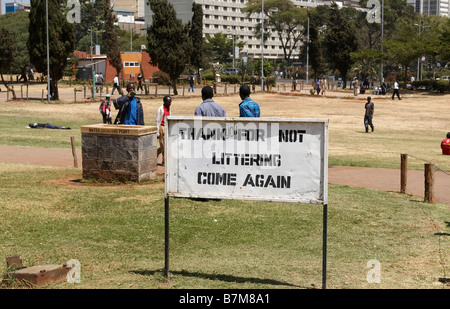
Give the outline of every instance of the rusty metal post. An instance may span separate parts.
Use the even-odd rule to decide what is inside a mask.
[[[406,154],[401,154],[401,184],[400,193],[406,193],[407,181],[407,163],[408,155]]]
[[[425,163],[425,202],[434,203],[435,203],[434,192],[433,188],[434,176],[434,168],[433,164],[429,163]]]

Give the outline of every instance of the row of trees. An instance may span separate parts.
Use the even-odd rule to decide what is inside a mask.
[[[81,22],[77,24],[69,23],[66,17],[70,8],[65,7],[66,2],[59,0],[48,0],[48,16],[49,50],[51,86],[54,99],[59,99],[58,86],[58,81],[63,77],[63,73],[76,46],[85,46],[87,40],[92,41],[89,37],[95,34],[96,41],[100,32],[100,40],[110,60],[118,75],[122,69],[121,50],[119,39],[120,30],[114,25],[115,19],[110,6],[108,0],[91,2],[86,0],[81,0]],[[148,30],[147,43],[152,65],[157,66],[170,77],[176,94],[176,81],[188,64],[198,69],[202,66],[203,60],[203,13],[201,5],[193,3],[193,21],[186,25],[176,18],[176,13],[172,5],[166,0],[148,0],[154,14],[153,23]],[[20,70],[25,77],[28,66],[33,65],[38,72],[47,72],[47,38],[46,31],[47,27],[46,10],[46,0],[31,0],[31,9],[29,13],[6,14],[9,21],[14,23],[17,27],[7,27],[14,30],[10,31],[4,26],[0,27],[0,72],[3,83],[8,89],[9,85],[3,79],[3,72]],[[26,33],[26,36],[22,36],[17,40],[19,33]],[[20,23],[14,22],[20,18]]]
[[[401,66],[405,79],[408,74],[408,68],[418,57],[425,56],[446,65],[450,60],[449,53],[450,39],[450,22],[448,18],[437,16],[424,16],[414,13],[414,7],[407,4],[406,0],[385,0],[383,8],[383,22],[369,22],[367,12],[348,7],[339,8],[335,2],[330,5],[323,5],[308,9],[304,8],[298,8],[289,0],[265,0],[264,5],[264,14],[267,27],[264,31],[274,31],[278,34],[284,53],[284,60],[289,64],[296,60],[293,51],[301,49],[298,61],[306,62],[308,56],[313,78],[318,78],[329,73],[335,74],[347,80],[348,75],[357,75],[361,78],[381,79],[383,66],[383,78],[391,71],[397,71]],[[244,10],[248,15],[255,14],[261,14],[262,7],[261,0],[250,0]],[[367,0],[360,1],[362,7],[366,6]],[[257,28],[258,34],[262,29]]]

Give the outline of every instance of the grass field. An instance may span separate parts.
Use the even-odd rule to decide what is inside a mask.
[[[80,182],[82,169],[0,163],[0,232],[3,236],[0,245],[1,259],[20,254],[25,266],[41,264],[63,264],[72,258],[81,262],[81,284],[63,282],[45,287],[62,289],[135,288],[166,289],[308,289],[321,287],[322,255],[322,206],[228,200],[204,202],[187,199],[171,199],[170,280],[164,278],[164,183],[160,180],[142,184],[111,184]],[[449,224],[449,205],[429,204],[408,195],[335,185],[329,185],[327,288],[336,289],[446,289],[449,285],[441,282],[448,280]],[[423,162],[432,162],[441,169],[450,172],[450,158],[441,155],[439,144],[449,130],[450,122],[444,112],[448,107],[449,96],[414,95],[401,100],[375,99],[375,133],[364,134],[363,117],[364,100],[346,97],[328,98],[259,93],[252,96],[261,105],[263,117],[298,118],[329,118],[329,164],[399,168],[400,153],[410,154],[409,168],[423,169]],[[101,122],[97,103],[71,104],[65,100],[48,104],[37,102],[0,102],[0,144],[53,148],[70,148],[70,136],[75,136],[80,148],[80,126]],[[200,97],[173,97],[172,115],[192,115]],[[238,116],[238,95],[216,97],[227,110],[227,116]],[[155,112],[162,99],[143,99],[146,124],[153,125]],[[368,260],[379,260],[381,267],[381,283],[368,283]],[[31,122],[48,122],[52,124],[70,126],[72,130],[36,130],[24,128]],[[6,271],[6,265],[0,264],[0,272]]]

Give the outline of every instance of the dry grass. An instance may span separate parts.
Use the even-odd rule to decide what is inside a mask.
[[[185,288],[207,288],[228,289],[257,288],[267,289],[320,287],[321,255],[321,208],[279,203],[249,202],[229,200],[207,203],[185,199],[172,199],[171,204],[171,280],[162,277],[164,244],[163,237],[163,184],[137,185],[113,185],[82,183],[70,185],[68,179],[80,179],[80,169],[51,168],[0,163],[0,233],[4,236],[0,246],[3,256],[21,255],[26,265],[49,263],[63,263],[74,257],[82,262],[82,284],[76,287],[65,282],[55,288]],[[393,193],[330,185],[329,196],[329,251],[328,288],[448,288],[438,281],[445,276],[448,265],[448,207],[444,205],[427,205],[408,196]],[[315,97],[270,93],[255,93],[252,98],[261,104],[263,117],[298,118],[328,118],[330,138],[329,152],[331,164],[361,165],[398,168],[400,152],[419,158],[410,160],[410,167],[421,168],[425,159],[450,172],[450,156],[441,156],[439,144],[450,127],[444,112],[448,107],[449,96],[412,95],[401,101],[393,101],[388,98],[375,99],[375,133],[365,134],[363,124],[363,97],[354,98],[345,92],[329,93],[338,97]],[[0,139],[5,140],[25,134],[22,121],[35,119],[74,124],[72,132],[61,133],[78,134],[82,125],[100,122],[99,102],[74,104],[70,99],[71,91],[67,88],[67,96],[60,102],[5,102],[3,91],[0,95]],[[200,96],[173,97],[172,115],[193,115],[196,106],[201,103]],[[382,285],[368,284],[366,262],[377,258],[382,264]],[[215,100],[226,108],[228,116],[238,116],[239,97],[218,95]],[[162,103],[162,98],[143,98],[146,123],[152,125],[156,110]],[[16,144],[37,138],[30,135]]]
[[[329,118],[329,156],[331,165],[345,165],[399,168],[400,154],[405,153],[409,155],[409,169],[423,169],[424,162],[431,162],[444,171],[450,171],[450,158],[441,155],[440,142],[450,130],[450,120],[444,111],[449,107],[450,95],[436,95],[412,92],[404,94],[403,101],[391,100],[389,96],[372,96],[375,106],[375,114],[374,118],[375,132],[368,134],[364,133],[363,118],[366,94],[355,97],[347,91],[327,92],[328,97],[306,96],[307,90],[291,94],[288,87],[286,92],[274,93],[265,93],[257,92],[251,96],[261,105],[262,117],[297,118]],[[74,126],[78,125],[98,123],[102,120],[98,111],[99,99],[95,102],[73,103],[73,88],[61,86],[61,101],[48,104],[41,101],[27,101],[0,102],[0,115],[34,117],[60,123],[75,122]],[[201,103],[200,88],[197,86],[196,92],[182,95],[182,88],[179,96],[173,96],[172,115],[193,115],[195,108]],[[239,116],[238,107],[240,100],[233,87],[228,87],[228,95],[223,95],[224,89],[220,88],[214,100],[225,108],[229,117]],[[159,90],[159,97],[142,97],[146,125],[153,125],[156,110],[162,103],[163,90]],[[6,93],[0,92],[0,101]],[[35,88],[44,87],[36,84]],[[39,93],[38,88],[34,93]]]

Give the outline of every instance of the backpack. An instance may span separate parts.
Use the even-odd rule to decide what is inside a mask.
[[[106,100],[104,101],[100,104],[99,111],[102,115],[108,115],[110,110],[109,102]]]

